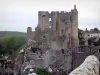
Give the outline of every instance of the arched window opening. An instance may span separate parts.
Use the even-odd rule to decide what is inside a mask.
[[[49,23],[51,20],[51,18],[49,18]]]

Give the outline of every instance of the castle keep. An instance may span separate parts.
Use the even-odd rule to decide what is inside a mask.
[[[77,46],[79,44],[78,37],[78,12],[76,8],[76,5],[74,5],[74,9],[71,10],[71,12],[59,11],[61,12],[57,11],[53,11],[50,13],[47,11],[39,11],[38,14],[38,24],[36,28],[35,27],[35,32],[34,30],[33,32],[31,27],[28,27],[27,31],[28,39],[31,39],[37,41],[43,38],[44,37],[48,40],[47,42],[49,46],[54,45],[52,46],[58,47],[60,47],[56,49],[62,48],[65,49],[68,47],[75,46]]]

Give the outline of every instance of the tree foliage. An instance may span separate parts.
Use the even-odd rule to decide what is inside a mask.
[[[78,29],[78,35],[79,43],[80,45],[84,45],[85,44],[84,40],[83,35],[82,35],[84,31],[80,29]]]
[[[51,73],[45,69],[41,68],[43,69],[38,68],[36,70],[35,68],[35,73],[39,75],[51,75]]]
[[[97,37],[92,37],[88,39],[88,44],[91,45],[100,46],[100,37],[96,42]]]
[[[94,28],[94,31],[99,31],[99,29],[98,28]]]
[[[24,44],[26,40],[26,37],[22,35],[8,35],[6,36],[1,38],[0,41],[0,54],[6,54],[7,53],[12,54],[12,50],[16,51],[16,50]]]

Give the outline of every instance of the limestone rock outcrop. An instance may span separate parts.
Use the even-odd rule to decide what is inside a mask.
[[[100,63],[97,57],[93,55],[91,55],[87,57],[83,63],[69,74],[70,75],[99,75],[99,71]]]

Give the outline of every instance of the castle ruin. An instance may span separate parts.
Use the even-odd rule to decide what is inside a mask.
[[[30,27],[27,28],[27,31],[28,39],[31,39],[36,41],[42,38],[42,37],[46,37],[44,38],[48,39],[48,45],[50,45],[50,47],[53,43],[54,41],[55,43],[54,47],[55,45],[55,47],[59,46],[59,48],[61,48],[66,49],[67,47],[76,46],[79,44],[78,35],[78,12],[76,8],[76,5],[74,5],[74,9],[71,10],[71,12],[59,11],[61,12],[57,11],[53,11],[50,13],[47,11],[39,11],[38,14],[38,24],[36,28],[35,27],[35,31],[32,31],[32,28]]]
[[[78,34],[78,12],[75,4],[74,9],[71,10],[71,12],[67,12],[63,11],[59,12],[60,11],[53,11],[50,13],[47,11],[39,11],[38,14],[38,24],[34,31],[33,32],[31,27],[28,27],[27,30],[27,39],[28,41],[26,43],[20,50],[24,50],[24,54],[19,54],[16,59],[15,70],[16,72],[14,73],[18,73],[18,71],[22,71],[20,72],[23,73],[24,68],[28,66],[29,65],[35,66],[41,68],[48,68],[50,67],[53,71],[57,73],[58,69],[60,71],[62,70],[68,74],[72,69],[72,53],[71,48],[79,45]],[[23,57],[23,59],[20,58]],[[33,53],[32,51],[33,49]],[[37,52],[34,52],[35,51]]]

